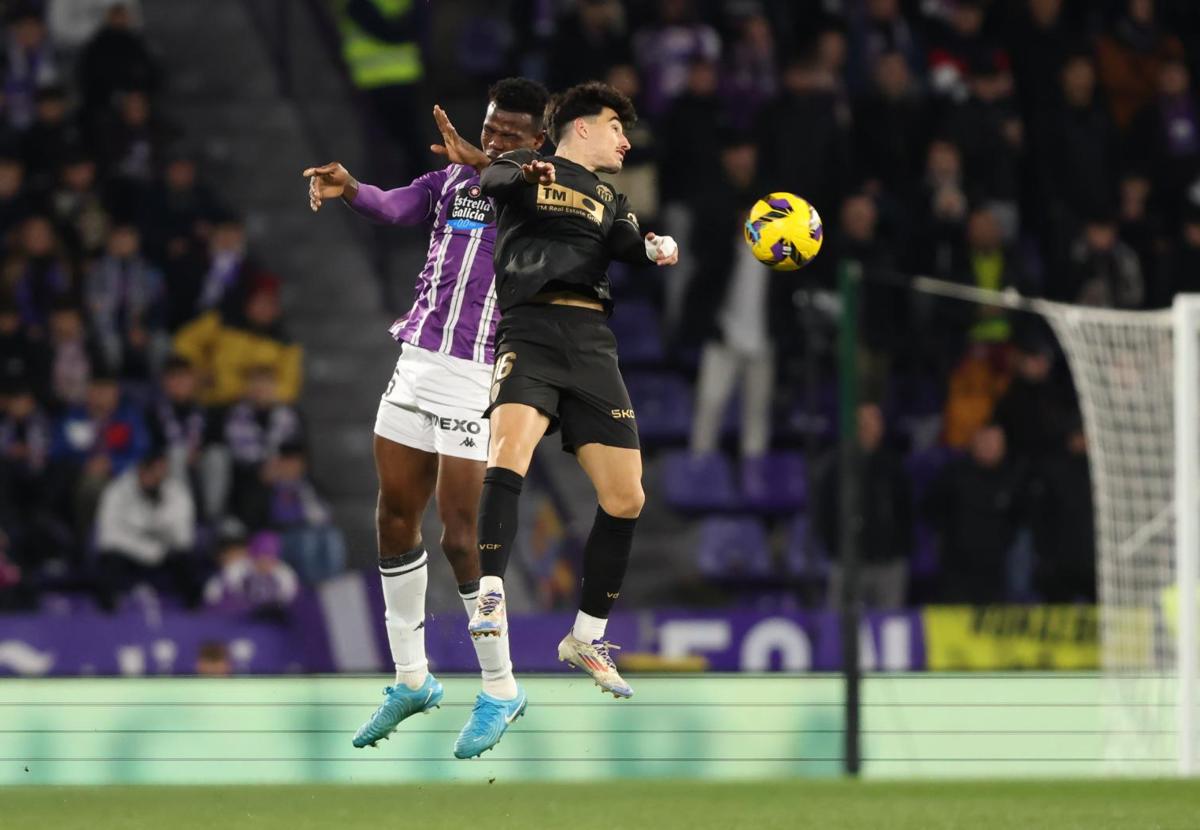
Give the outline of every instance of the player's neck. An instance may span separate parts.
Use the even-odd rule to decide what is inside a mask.
[[[556,150],[555,155],[560,158],[568,160],[585,168],[590,172],[595,173],[596,169],[583,158],[579,148],[569,144],[565,145],[560,145]]]

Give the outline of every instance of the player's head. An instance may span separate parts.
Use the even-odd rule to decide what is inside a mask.
[[[557,97],[551,106],[549,121],[551,137],[562,151],[566,151],[571,159],[596,172],[616,173],[621,170],[625,153],[631,148],[624,131],[636,122],[636,112],[630,99],[609,85],[599,82],[588,82],[572,87]]]
[[[544,126],[545,111],[549,101],[549,93],[543,85],[535,81],[519,77],[500,80],[491,86],[488,92],[488,105],[481,134],[480,145],[489,158],[494,160],[503,153],[518,149],[540,149],[546,137]]]

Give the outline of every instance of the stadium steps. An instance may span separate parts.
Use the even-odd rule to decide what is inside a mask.
[[[374,559],[374,509],[375,477],[371,456],[371,419],[396,353],[386,331],[391,319],[380,309],[377,277],[350,212],[333,205],[333,215],[313,216],[307,208],[302,168],[325,160],[335,139],[340,158],[350,167],[362,153],[358,122],[342,87],[342,76],[309,20],[295,4],[288,25],[296,87],[305,98],[305,112],[279,93],[275,70],[249,10],[274,6],[261,0],[213,3],[209,0],[177,0],[145,4],[146,32],[165,63],[168,77],[167,114],[198,145],[206,158],[204,177],[245,217],[254,253],[285,280],[284,300],[289,330],[306,347],[307,375],[301,406],[313,433],[313,473],[330,498],[337,520],[346,532],[352,563],[368,564]]]

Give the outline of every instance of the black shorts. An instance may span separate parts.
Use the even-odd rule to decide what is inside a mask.
[[[514,307],[503,315],[497,327],[496,361],[492,379],[490,404],[484,416],[503,403],[519,403],[534,407],[550,418],[549,434],[561,428],[564,451],[572,452],[588,443],[640,450],[640,445],[633,408],[618,366],[615,337],[608,327],[604,312],[578,307],[544,304],[527,304]]]

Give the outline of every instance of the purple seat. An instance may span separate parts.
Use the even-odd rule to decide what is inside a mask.
[[[808,578],[823,579],[827,577],[830,565],[829,555],[821,541],[814,535],[812,539],[808,539],[809,527],[809,516],[802,514],[795,517],[789,525],[784,558],[784,571],[789,577],[797,579]]]
[[[744,517],[715,517],[704,520],[701,526],[697,558],[700,571],[707,578],[718,580],[757,579],[769,577],[772,573],[772,566],[765,528],[760,519]]]
[[[735,509],[740,501],[734,486],[732,469],[728,460],[718,453],[696,456],[687,451],[678,451],[664,456],[662,472],[662,494],[665,502],[672,508],[685,512],[701,512],[724,511]]]
[[[659,313],[650,302],[634,300],[617,305],[609,324],[617,340],[619,356],[622,364],[652,364],[662,362],[665,356]]]
[[[962,455],[959,451],[943,446],[937,446],[927,450],[909,455],[904,462],[904,467],[910,478],[914,498],[918,503],[923,499],[928,488],[946,464]]]
[[[657,443],[686,441],[691,427],[692,415],[692,390],[684,379],[676,375],[659,373],[631,373],[624,378],[636,413],[639,434],[646,443]]]
[[[790,512],[802,509],[806,503],[807,489],[807,473],[803,454],[791,452],[769,453],[757,458],[747,458],[742,461],[740,480],[743,503],[746,509],[766,513]]]

